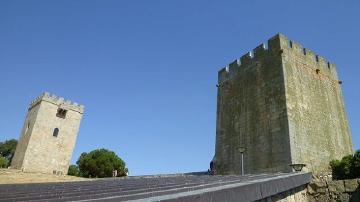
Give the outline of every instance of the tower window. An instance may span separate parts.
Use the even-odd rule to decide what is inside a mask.
[[[55,128],[53,132],[53,136],[56,137],[58,136],[59,130],[58,128]]]
[[[60,118],[61,118],[65,119],[67,111],[67,110],[60,108],[58,108],[56,116]]]

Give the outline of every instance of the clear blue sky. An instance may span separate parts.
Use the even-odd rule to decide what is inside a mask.
[[[284,1],[208,1],[181,0],[132,1],[32,1],[0,0],[0,91],[1,95],[0,140],[18,138],[29,102],[45,90],[83,104],[86,108],[73,157],[73,164],[81,153],[102,147],[113,150],[126,161],[131,175],[183,172],[206,170],[214,153],[215,135],[217,71],[224,66],[279,32],[285,35],[337,64],[340,78],[343,82],[343,90],[354,143],[354,149],[360,149],[360,108],[360,78],[360,1],[348,1],[346,5],[338,1],[303,1],[299,3]]]

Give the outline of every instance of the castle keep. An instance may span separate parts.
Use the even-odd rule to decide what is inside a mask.
[[[328,170],[330,160],[339,159],[346,155],[353,153],[351,136],[345,111],[340,82],[337,75],[336,66],[320,56],[283,36],[279,34],[268,40],[267,47],[263,44],[257,47],[251,52],[234,61],[226,67],[219,71],[218,80],[217,115],[216,145],[214,161],[215,170],[216,174],[241,174],[241,152],[243,152],[244,173],[281,172],[288,172],[292,170],[289,164],[301,163],[306,165],[305,169],[317,173]]]
[[[44,93],[33,101],[30,105],[28,111],[21,134],[11,165],[12,168],[20,169],[31,172],[39,172],[59,174],[67,174],[68,169],[75,144],[84,108],[83,106],[64,99],[48,93]]]

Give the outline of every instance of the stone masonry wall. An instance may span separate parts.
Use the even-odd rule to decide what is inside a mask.
[[[287,123],[284,82],[281,58],[279,37],[277,35],[268,41],[269,47],[266,49],[263,44],[259,46],[250,54],[246,54],[219,72],[217,107],[217,123],[215,161],[215,169],[217,174],[239,174],[241,171],[241,155],[239,151],[239,147],[245,147],[244,158],[244,165],[245,173],[258,173],[267,172],[290,171],[289,163],[291,163],[289,138]]]
[[[330,180],[316,180],[310,183],[307,187],[307,197],[309,202],[349,202],[347,201],[354,202],[360,202],[360,179],[351,179],[349,180],[338,180],[334,181]]]
[[[27,150],[29,141],[30,141],[31,136],[29,135],[32,134],[34,124],[40,107],[40,105],[39,105],[32,107],[32,110],[28,111],[21,131],[21,135],[18,141],[18,142],[14,156],[11,162],[11,166],[12,168],[21,169],[23,164],[24,159],[26,150]]]
[[[264,199],[257,201],[260,202],[265,202],[269,201],[280,202],[360,202],[360,179],[338,180],[334,181],[330,179],[319,179],[317,178],[307,185],[298,187],[294,189],[286,191]]]
[[[57,97],[45,94],[30,104],[28,115],[25,122],[21,137],[14,156],[15,161],[11,164],[13,168],[21,169],[28,172],[38,172],[62,174],[66,174],[68,170],[69,165],[75,144],[83,111],[83,106],[76,105]],[[62,118],[56,116],[59,107],[60,108],[67,110],[66,117]],[[53,136],[54,128],[60,129],[57,137]],[[29,129],[26,128],[30,125]]]
[[[316,174],[329,170],[329,162],[333,159],[338,159],[353,152],[351,136],[344,105],[341,88],[341,83],[338,79],[335,65],[298,44],[289,40],[281,34],[277,34],[268,41],[268,49],[261,45],[232,63],[225,68],[219,71],[218,86],[216,143],[214,163],[216,174],[239,174],[241,169],[241,159],[240,148],[246,148],[244,155],[244,161],[245,173],[278,172],[291,172],[289,164],[300,163],[306,164],[305,171],[310,171]]]
[[[281,34],[281,47],[283,51],[282,57],[284,69],[285,86],[287,110],[289,123],[289,129],[291,148],[292,163],[303,163],[307,165],[305,169],[314,173],[318,173],[329,170],[329,160],[338,159],[353,152],[350,131],[346,115],[340,84],[337,75],[336,66],[297,43],[289,40]]]
[[[301,186],[294,189],[283,192],[270,197],[265,198],[258,201],[256,202],[308,202],[308,196],[306,186]]]

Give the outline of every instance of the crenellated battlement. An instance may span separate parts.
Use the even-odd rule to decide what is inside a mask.
[[[261,60],[269,55],[277,54],[281,50],[280,41],[281,35],[279,34],[271,38],[265,43],[263,43],[258,46],[251,51],[248,52],[228,65],[223,68],[219,71],[219,83],[225,81],[234,77],[239,69],[248,67],[254,65],[257,61]]]
[[[336,70],[336,65],[330,62],[330,61],[323,57],[317,54],[311,50],[302,46],[300,43],[293,41],[283,36],[283,49],[287,51],[287,54],[290,54],[300,59],[298,60],[307,61],[305,62],[309,64],[307,65],[312,65],[313,67],[330,76],[330,75],[334,76],[334,79],[337,79]]]
[[[256,66],[257,62],[261,61],[267,58],[280,56],[287,57],[287,55],[292,55],[299,59],[296,62],[310,66],[316,71],[326,76],[330,77],[334,80],[337,80],[336,65],[332,63],[328,60],[323,57],[318,55],[312,51],[304,47],[300,44],[289,39],[282,34],[278,34],[270,38],[266,43],[262,43],[251,51],[245,54],[231,63],[220,70],[219,73],[218,80],[219,84],[225,81],[233,78],[237,73],[239,69],[254,66]]]
[[[42,101],[44,101],[49,102],[62,107],[68,109],[82,113],[84,112],[84,106],[79,104],[75,102],[69,101],[71,100],[66,100],[62,97],[56,96],[55,94],[51,94],[47,92],[45,92],[39,96],[32,101],[29,106],[29,110]]]

